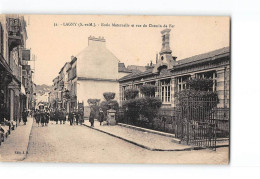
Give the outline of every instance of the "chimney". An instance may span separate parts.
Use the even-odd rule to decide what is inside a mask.
[[[100,36],[97,38],[93,36],[89,36],[88,39],[88,46],[105,46],[105,42],[106,42],[105,38]]]
[[[73,60],[74,56],[71,56],[71,60]]]
[[[149,62],[151,63],[148,63],[145,67],[146,71],[147,70],[154,68],[152,61]]]

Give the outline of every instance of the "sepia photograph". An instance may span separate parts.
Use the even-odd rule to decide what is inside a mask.
[[[147,164],[205,164],[228,165],[230,158],[230,113],[231,99],[230,95],[231,83],[231,23],[230,16],[152,16],[120,15],[62,15],[0,14],[0,162],[86,163]]]

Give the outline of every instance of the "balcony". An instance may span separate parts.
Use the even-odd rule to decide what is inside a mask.
[[[20,33],[21,29],[20,20],[15,18],[9,18],[8,21],[8,34],[12,36],[19,36],[22,34]]]
[[[20,19],[16,18],[7,18],[7,27],[8,31],[9,45],[9,49],[10,51],[15,47],[19,45],[23,45],[24,41],[23,43],[23,36],[21,32],[22,32],[22,28],[21,24]]]

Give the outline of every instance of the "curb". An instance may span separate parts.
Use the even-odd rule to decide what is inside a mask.
[[[26,159],[28,154],[29,145],[31,137],[32,128],[33,126],[34,120],[32,117],[33,122],[32,120],[32,123],[29,135],[28,143],[26,148],[26,152],[23,158],[17,161],[22,161]]]
[[[172,134],[164,132],[154,130],[150,129],[148,129],[144,128],[131,125],[121,123],[117,123],[117,125],[124,127],[133,129],[145,132],[147,132],[163,136],[170,137],[171,137],[174,142],[180,144],[181,144],[181,140],[176,138],[175,139],[175,134]]]
[[[178,143],[176,144],[181,144],[181,140],[176,138],[175,139],[175,134],[172,134],[164,132],[144,128],[135,126],[122,123],[117,123],[117,125],[124,127],[133,129],[145,132],[147,132],[163,136],[170,137],[172,138],[173,142]],[[229,147],[229,144],[220,144],[215,146],[217,147],[215,148],[228,147]],[[230,139],[227,138],[219,138],[221,139],[217,139],[217,141],[226,141]],[[200,148],[196,146],[194,150],[196,150],[196,148]],[[200,147],[204,149],[205,148],[206,150],[206,147]]]
[[[124,138],[108,132],[95,128],[92,127],[85,124],[81,124],[84,126],[97,131],[104,133],[117,138],[125,141],[140,147],[151,151],[185,151],[198,150],[205,149],[204,147],[200,147],[194,146],[189,148],[181,149],[161,149],[153,148],[146,146],[142,144],[137,143],[131,140]]]

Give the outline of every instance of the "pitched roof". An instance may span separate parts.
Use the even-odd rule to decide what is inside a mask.
[[[126,68],[124,63],[119,62],[118,65],[118,72],[121,72],[132,73],[132,71]]]
[[[198,62],[206,59],[213,58],[217,56],[225,54],[229,54],[230,52],[230,47],[225,47],[220,49],[219,49],[205,53],[197,55],[191,57],[176,61],[176,62],[173,68],[179,67],[182,66],[187,66],[193,63],[198,63]],[[119,79],[119,81],[123,81],[125,80],[132,79],[140,77],[145,77],[143,76],[151,75],[153,70],[154,69],[149,69],[143,72],[133,73],[123,77]]]
[[[139,72],[130,74],[119,79],[119,81],[123,81],[129,79],[131,79],[139,77],[146,76],[152,74],[153,69],[151,68],[143,72]]]
[[[228,53],[230,52],[230,48],[229,47],[226,47],[219,49],[205,53],[197,55],[190,57],[180,60],[176,61],[177,63],[176,62],[175,66],[180,65],[186,64],[192,62],[201,60],[214,57],[222,54]]]
[[[135,73],[139,72],[143,72],[146,71],[146,67],[144,66],[130,65],[126,67],[128,68],[126,69],[128,69]]]

